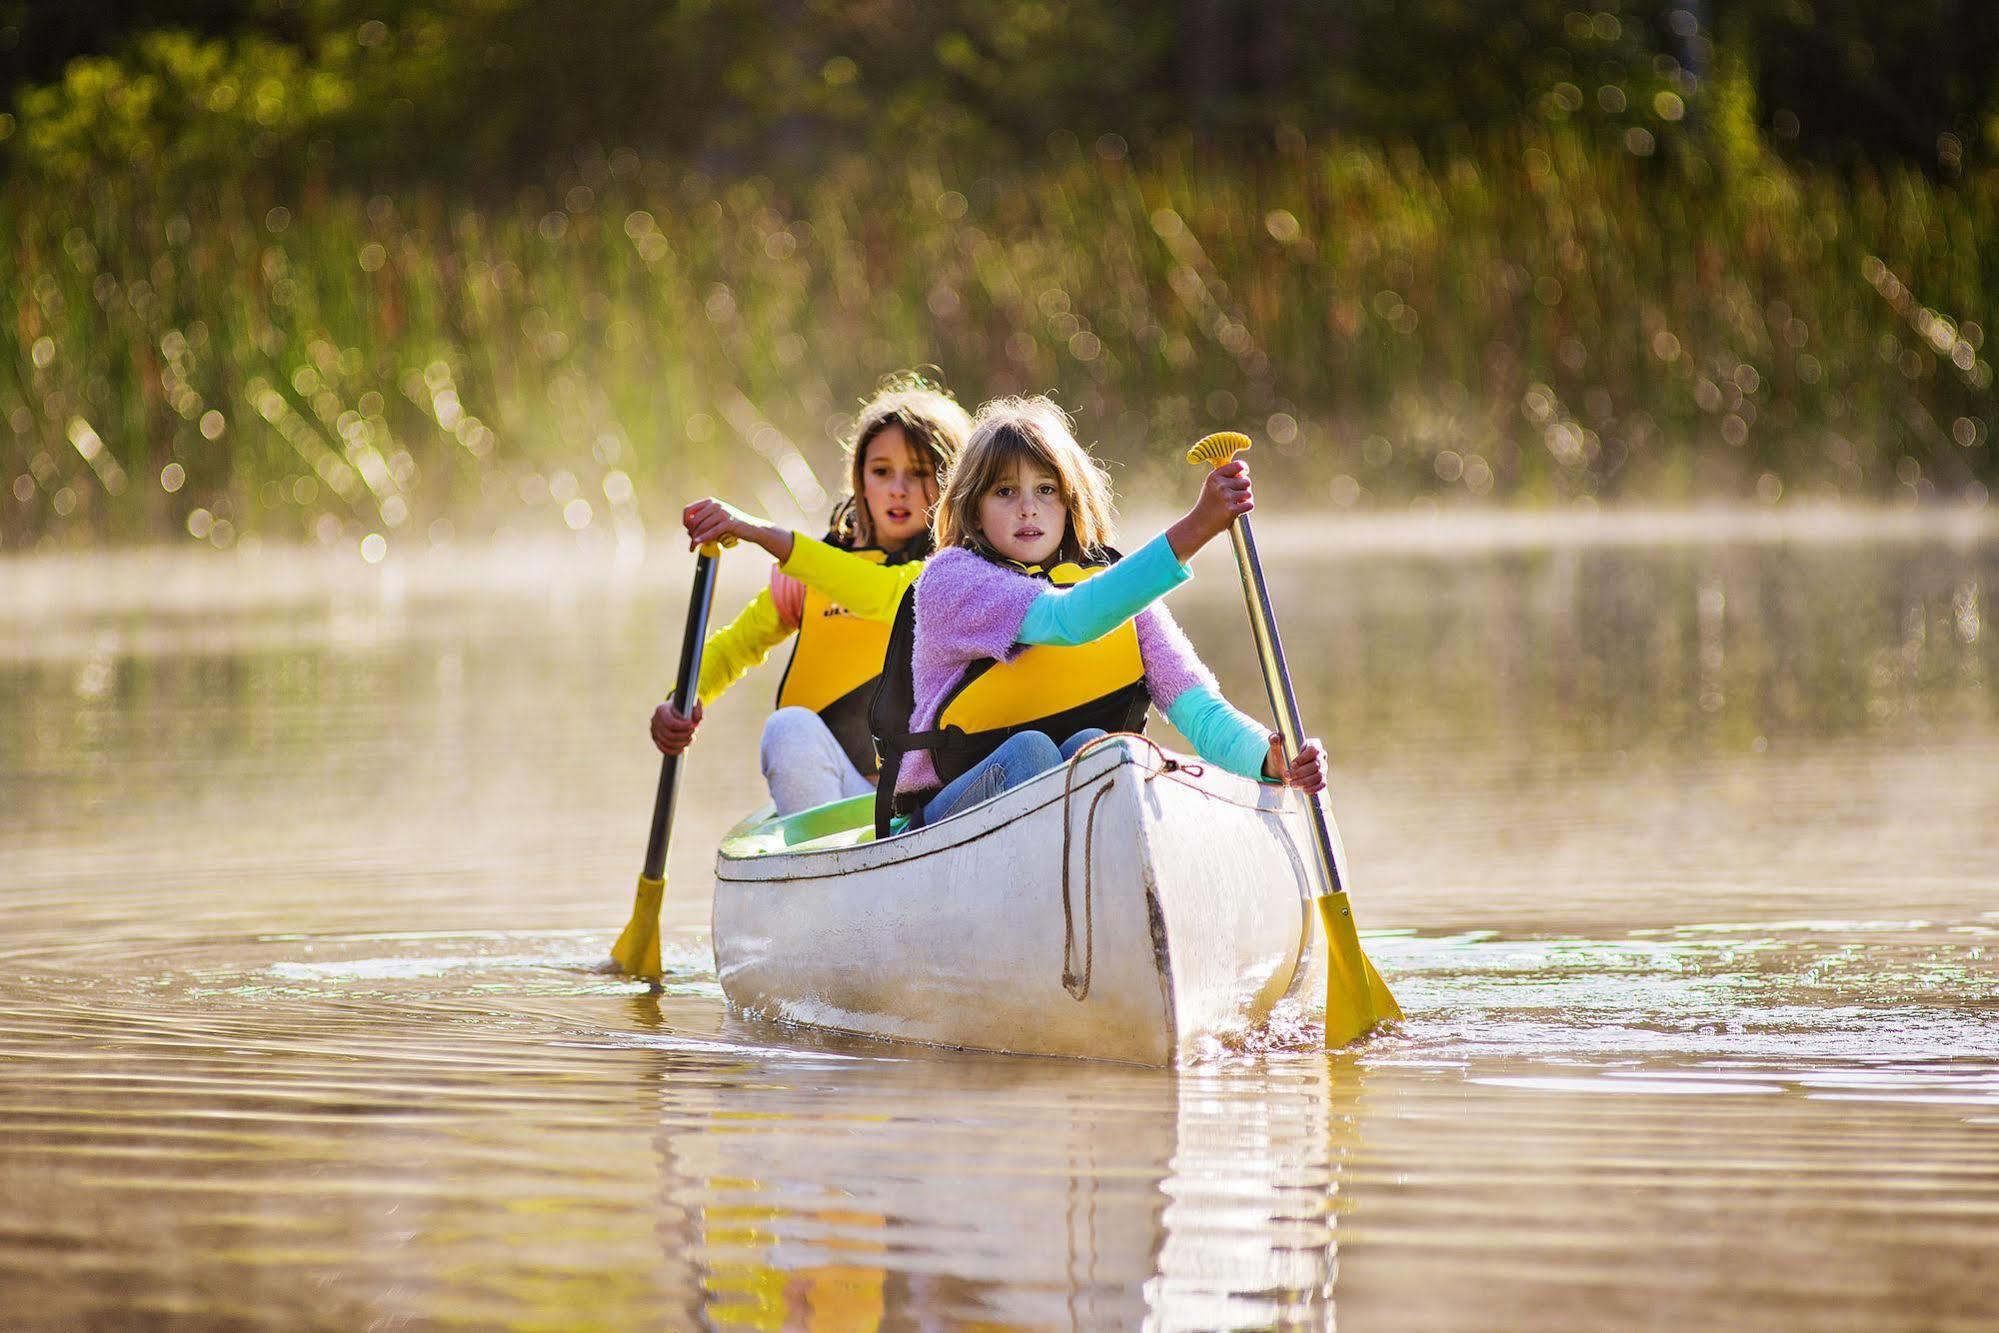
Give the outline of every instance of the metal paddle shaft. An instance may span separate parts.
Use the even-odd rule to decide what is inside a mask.
[[[698,554],[672,704],[681,717],[689,716],[696,699],[708,620],[719,563],[714,547],[703,547]],[[647,879],[662,879],[668,840],[676,804],[680,753],[663,756],[643,873]]]
[[[1286,761],[1295,761],[1305,740],[1299,709],[1269,599],[1249,519],[1243,515],[1230,524],[1230,532],[1262,670]],[[1321,874],[1322,893],[1344,893],[1345,889],[1330,827],[1323,804],[1315,795],[1302,799],[1312,828],[1314,852]]]

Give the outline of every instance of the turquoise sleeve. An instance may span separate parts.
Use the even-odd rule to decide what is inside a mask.
[[[1184,691],[1166,711],[1167,718],[1193,746],[1198,756],[1240,776],[1266,782],[1262,768],[1269,751],[1269,729],[1228,703],[1215,687],[1199,684]]]
[[[1176,558],[1163,533],[1135,553],[1079,584],[1043,592],[1030,606],[1017,637],[1017,643],[1072,647],[1091,642],[1114,630],[1191,576],[1189,569]]]

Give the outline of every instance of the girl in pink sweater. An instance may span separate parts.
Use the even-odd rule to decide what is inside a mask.
[[[1067,416],[1046,397],[991,401],[978,412],[971,436],[938,501],[935,525],[937,552],[916,584],[909,717],[901,738],[912,743],[895,759],[894,808],[912,824],[934,823],[1055,766],[1105,731],[1093,726],[1061,735],[1014,727],[984,754],[969,754],[963,732],[947,733],[937,725],[976,664],[1015,662],[1032,646],[1077,647],[1120,632],[1131,621],[1144,674],[1133,719],[1141,719],[1147,695],[1207,761],[1239,774],[1315,792],[1324,787],[1322,747],[1310,740],[1293,763],[1285,763],[1277,736],[1229,704],[1169,613],[1154,601],[1190,577],[1186,561],[1254,505],[1246,464],[1238,460],[1210,473],[1188,513],[1130,556],[1119,560],[1110,552],[1112,500],[1108,476],[1073,436]],[[1049,581],[1046,570],[1060,562],[1096,567],[1116,561],[1066,587]],[[1100,700],[1083,708],[1054,711],[1053,722],[1103,712]]]

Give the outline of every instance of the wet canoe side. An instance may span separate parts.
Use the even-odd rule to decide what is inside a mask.
[[[1064,771],[1057,770],[939,824],[878,843],[823,831],[854,818],[829,806],[816,827],[804,816],[796,830],[823,836],[789,847],[756,818],[737,828],[717,859],[713,938],[720,981],[732,1005],[748,1015],[894,1039],[984,1050],[1168,1064],[1206,1036],[1262,1018],[1309,964],[1310,926],[1300,889],[1308,835],[1287,794],[1221,773],[1159,775],[1150,749],[1110,744],[1084,756],[1071,793],[1070,929],[1063,914]],[[1064,984],[1065,942],[1074,972],[1088,971],[1087,993],[1078,1000]],[[1094,874],[1086,902],[1085,845]],[[1096,827],[1085,836],[1093,802]]]

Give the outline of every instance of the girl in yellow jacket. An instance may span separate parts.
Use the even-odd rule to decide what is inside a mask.
[[[871,792],[877,767],[867,711],[897,607],[931,551],[929,527],[941,476],[955,461],[970,431],[970,416],[948,394],[913,376],[895,380],[862,406],[853,432],[848,490],[823,541],[778,526],[711,497],[688,506],[682,517],[693,545],[730,537],[762,547],[777,561],[768,591],[759,593],[733,622],[710,636],[705,645],[696,705],[685,718],[669,702],[658,705],[651,722],[652,737],[662,753],[679,753],[689,744],[703,716],[702,701],[713,701],[789,636],[797,639],[761,742],[761,766],[778,815]]]

